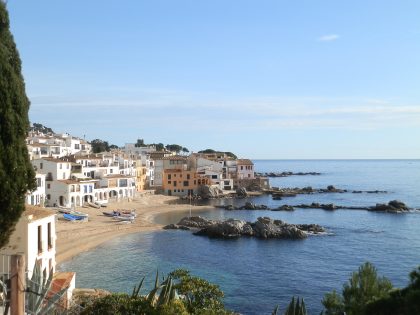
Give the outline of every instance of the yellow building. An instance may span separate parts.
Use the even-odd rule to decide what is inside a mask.
[[[164,169],[163,172],[162,189],[163,187],[164,194],[168,195],[181,196],[185,196],[197,194],[197,190],[200,185],[210,185],[211,183],[210,179],[207,178],[198,174],[194,171],[179,169]]]
[[[140,191],[144,191],[147,187],[147,170],[146,166],[142,166],[141,161],[137,161],[136,166],[136,190],[140,192]]]

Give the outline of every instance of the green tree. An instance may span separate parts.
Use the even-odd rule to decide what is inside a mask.
[[[169,151],[178,153],[182,151],[183,147],[179,145],[175,144],[169,144],[164,147]]]
[[[141,147],[145,145],[144,142],[144,140],[142,139],[137,139],[137,142],[135,143],[135,147]]]
[[[323,297],[322,303],[326,310],[323,314],[326,315],[339,315],[343,314],[344,310],[344,305],[343,298],[334,290],[330,293],[325,294],[324,299]]]
[[[30,103],[26,95],[24,80],[21,71],[21,61],[12,35],[10,29],[8,13],[4,2],[0,0],[0,122],[0,227],[0,248],[7,244],[10,235],[25,208],[25,196],[28,191],[36,188],[34,171],[29,159],[25,140],[29,126],[28,112]]]
[[[341,311],[341,307],[344,306],[344,309],[347,315],[358,315],[365,314],[366,308],[368,304],[385,297],[387,297],[392,289],[392,284],[387,278],[378,276],[376,268],[371,263],[367,262],[359,267],[358,271],[353,273],[348,282],[344,284],[342,294],[342,305],[339,297],[335,292],[325,295],[323,302],[327,314],[335,315]]]
[[[369,303],[366,308],[366,314],[375,315],[403,315],[420,314],[420,265],[417,269],[410,273],[410,281],[409,285],[405,288],[401,289],[396,289],[390,292],[389,296],[387,296],[376,301]]]
[[[224,294],[218,285],[210,283],[204,279],[190,275],[189,271],[182,269],[177,269],[169,274],[174,280],[176,282],[175,287],[179,294],[185,296],[187,300],[187,309],[192,314],[231,314],[231,312],[225,310],[223,300]]]
[[[109,143],[106,141],[98,139],[95,139],[91,141],[92,151],[93,153],[97,153],[109,151],[110,149]]]

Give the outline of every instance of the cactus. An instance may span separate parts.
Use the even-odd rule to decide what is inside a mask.
[[[296,301],[294,297],[293,296],[292,300],[289,305],[284,314],[285,315],[307,315],[307,312],[303,297],[300,301],[298,297]]]
[[[53,269],[50,270],[48,277],[46,267],[41,273],[41,268],[39,264],[35,263],[33,270],[32,278],[28,282],[26,291],[27,307],[27,314],[33,314],[42,315],[47,314],[54,309],[56,303],[59,301],[63,294],[68,288],[64,288],[50,298],[47,298],[47,295],[50,290],[53,276]]]

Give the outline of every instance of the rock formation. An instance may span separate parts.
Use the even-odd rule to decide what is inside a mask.
[[[235,238],[243,236],[255,237],[264,239],[273,238],[300,239],[306,238],[308,234],[317,234],[325,232],[324,228],[315,224],[303,224],[299,225],[289,224],[280,220],[274,220],[267,217],[259,217],[256,222],[252,223],[243,220],[231,219],[223,221],[208,220],[199,216],[194,217],[185,217],[176,225],[172,224],[164,227],[166,229],[185,229],[194,228],[200,230],[194,233],[196,235],[203,235],[215,238]]]

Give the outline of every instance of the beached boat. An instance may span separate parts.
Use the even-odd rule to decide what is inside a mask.
[[[134,221],[135,217],[133,216],[114,216],[113,218],[114,220],[123,221]]]
[[[121,214],[121,215],[126,216],[132,216],[137,217],[137,213],[136,215],[135,210],[120,210]]]
[[[87,202],[85,203],[91,207],[99,209],[101,206],[100,204],[89,202]]]
[[[117,211],[113,210],[115,211],[109,212],[103,212],[102,211],[103,215],[111,217],[117,216],[121,215],[121,213]]]
[[[87,218],[89,215],[88,214],[77,211],[71,211],[69,214],[80,217]]]
[[[83,216],[73,215],[75,214],[69,214],[65,213],[64,215],[63,213],[63,217],[65,220],[72,221],[79,221],[87,219],[87,217]]]

